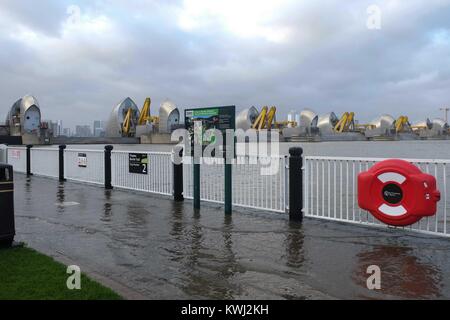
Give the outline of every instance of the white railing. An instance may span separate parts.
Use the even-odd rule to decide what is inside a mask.
[[[8,147],[7,152],[7,160],[8,164],[12,165],[15,172],[26,173],[26,153],[27,151],[25,147]]]
[[[261,157],[241,157],[236,158],[232,166],[232,202],[234,206],[250,208],[267,211],[282,212],[286,212],[287,196],[287,159],[283,156]],[[224,159],[218,158],[202,158],[200,173],[200,200],[217,203],[224,203]],[[183,167],[184,196],[189,199],[193,199],[193,175],[192,158],[184,156],[183,160],[184,168]],[[267,170],[272,165],[273,170],[272,174],[265,174]]]
[[[111,161],[112,171],[112,185],[115,187],[127,189],[154,193],[166,195],[172,195],[173,191],[173,164],[171,160],[171,153],[136,151],[112,151]],[[148,158],[148,163],[144,173],[130,173],[129,168],[129,157],[130,153],[146,154]]]
[[[50,177],[55,177],[55,178],[59,177],[59,149],[53,148],[31,148],[31,172],[35,175]]]
[[[381,227],[386,226],[373,217],[370,213],[359,208],[357,200],[357,178],[359,173],[367,170],[375,163],[386,159],[377,158],[319,157],[306,156],[304,166],[304,210],[305,216]],[[400,228],[429,234],[450,236],[449,224],[450,214],[446,214],[449,207],[447,184],[448,175],[447,168],[450,164],[450,160],[403,159],[416,165],[423,171],[434,176],[437,181],[438,188],[441,192],[441,199],[438,203],[438,210],[435,216],[424,218],[412,226]]]
[[[288,179],[287,156],[239,156],[234,161],[232,167],[232,193],[233,205],[261,210],[279,212],[285,212],[288,201]],[[113,187],[169,195],[173,195],[173,170],[172,153],[164,152],[129,151],[113,151],[111,155],[111,180]],[[64,149],[64,177],[68,180],[98,184],[104,184],[105,180],[104,155],[104,150],[82,149]],[[203,158],[201,168],[201,200],[219,203],[224,203],[224,158]],[[59,148],[42,148],[36,147],[31,149],[31,170],[33,174],[51,177],[59,177]],[[26,147],[10,147],[8,151],[8,158],[16,171],[26,172]],[[183,161],[184,183],[184,197],[193,199],[193,170],[190,157],[184,157]],[[147,156],[147,162],[146,172],[137,173],[130,169],[130,153],[136,161],[136,154]]]
[[[78,149],[66,149],[64,152],[64,161],[65,179],[71,180],[96,184],[104,184],[104,150],[96,150],[88,149],[90,150]]]

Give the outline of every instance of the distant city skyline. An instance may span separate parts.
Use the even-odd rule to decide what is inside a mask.
[[[105,135],[105,121],[101,120],[94,120],[92,125],[88,124],[78,124],[73,127],[68,127],[64,126],[62,120],[57,120],[43,119],[42,122],[47,123],[54,137],[62,136],[66,136],[70,137],[72,136],[89,137],[100,137]]]

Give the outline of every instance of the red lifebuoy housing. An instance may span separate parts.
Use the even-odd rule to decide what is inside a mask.
[[[440,193],[436,187],[436,179],[431,175],[424,173],[414,165],[404,160],[391,159],[377,163],[367,171],[363,172],[358,175],[358,203],[359,207],[370,212],[375,217],[379,220],[389,225],[398,226],[405,226],[413,224],[425,216],[431,216],[435,214],[437,210],[437,203],[440,199]]]

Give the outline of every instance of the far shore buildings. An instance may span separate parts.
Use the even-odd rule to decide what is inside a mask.
[[[75,136],[78,137],[91,137],[92,135],[92,131],[90,126],[88,125],[77,125],[75,128]]]

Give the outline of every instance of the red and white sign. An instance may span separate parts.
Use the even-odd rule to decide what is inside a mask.
[[[19,160],[21,157],[21,150],[13,149],[11,149],[10,156],[11,158]]]
[[[421,219],[422,217],[435,215],[437,208],[437,203],[440,199],[440,193],[436,187],[436,179],[431,175],[422,173],[420,169],[414,165],[404,160],[391,159],[380,162],[376,164],[369,170],[358,175],[358,203],[359,207],[370,212],[377,219],[389,225],[398,226],[405,226],[413,224]]]

